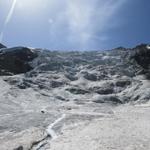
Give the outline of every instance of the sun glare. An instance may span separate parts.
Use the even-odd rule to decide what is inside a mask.
[[[37,11],[35,12],[42,10],[40,9],[46,6],[44,2],[42,1],[44,0],[17,0],[16,9],[18,9],[24,12],[25,13],[27,13],[33,11],[31,12]]]

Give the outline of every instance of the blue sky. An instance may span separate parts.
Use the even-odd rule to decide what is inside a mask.
[[[9,47],[14,46],[26,46],[40,48],[44,48],[54,50],[93,50],[110,49],[121,46],[128,47],[133,47],[138,44],[143,43],[150,43],[150,0],[0,0],[0,41]]]

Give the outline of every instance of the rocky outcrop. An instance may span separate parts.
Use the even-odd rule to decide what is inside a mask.
[[[30,64],[30,60],[31,61],[38,56],[37,55],[35,52],[28,48],[22,47],[16,47],[14,48],[7,48],[0,50],[0,75],[9,75],[16,74],[25,73],[31,70],[32,68]]]
[[[73,94],[86,94],[91,93],[89,91],[82,89],[81,89],[77,87],[75,88],[67,88],[66,91],[68,91]]]
[[[150,80],[150,49],[148,45],[144,44],[138,46],[134,49],[135,53],[133,56],[133,58],[140,67],[141,67],[140,74],[145,74],[147,78],[149,78]]]

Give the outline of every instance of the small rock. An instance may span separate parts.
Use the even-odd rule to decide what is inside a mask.
[[[23,150],[23,146],[18,146],[20,147],[13,149],[16,150]]]

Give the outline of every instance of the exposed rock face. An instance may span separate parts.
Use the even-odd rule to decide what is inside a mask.
[[[133,150],[137,148],[137,143],[140,144],[140,137],[149,143],[150,136],[148,135],[150,129],[149,125],[150,121],[148,120],[149,116],[148,109],[137,110],[137,106],[127,107],[130,104],[142,107],[141,104],[149,106],[150,94],[150,48],[146,45],[141,45],[131,49],[126,49],[121,47],[108,51],[74,52],[66,52],[50,51],[39,49],[32,49],[23,47],[7,48],[0,45],[2,47],[0,50],[0,133],[0,150],[47,150],[51,149],[60,150],[61,148],[65,150],[73,148],[71,150],[93,149],[111,150],[114,149],[119,150],[124,148]],[[142,119],[146,127],[142,133],[140,119]],[[85,138],[88,142],[88,148],[86,141],[80,141],[82,144],[77,145],[78,139]],[[150,146],[142,142],[146,148],[142,150],[148,150]],[[133,146],[126,147],[125,143],[134,144]],[[138,142],[132,141],[133,136],[137,138]],[[98,133],[96,140],[93,132]],[[55,140],[60,134],[60,140]],[[65,147],[62,148],[60,144],[65,144]],[[72,130],[75,135],[74,138],[72,134]],[[86,131],[84,129],[86,125]]]
[[[0,52],[0,73],[1,75],[14,74],[25,73],[31,70],[32,68],[30,64],[28,63],[31,61],[37,56],[33,51],[27,48],[23,47],[15,47],[17,48],[2,49]]]
[[[137,46],[135,49],[135,53],[134,58],[138,64],[142,66],[144,69],[148,69],[150,66],[150,49],[146,47],[148,46],[146,45],[142,44],[144,45]]]
[[[140,72],[144,74],[148,77],[146,78],[150,78],[150,50],[148,46],[144,44],[143,44],[139,46],[138,46],[134,49],[135,51],[135,56],[134,54],[133,59],[135,59],[135,61],[136,61],[138,65],[142,67],[142,72]]]

